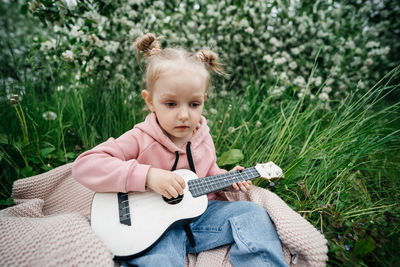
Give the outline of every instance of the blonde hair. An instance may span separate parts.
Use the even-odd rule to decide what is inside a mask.
[[[210,72],[212,71],[218,74],[226,75],[223,71],[222,65],[218,60],[217,54],[209,50],[200,50],[195,53],[191,53],[182,48],[168,48],[162,49],[157,37],[151,33],[147,33],[136,40],[135,44],[137,48],[137,59],[140,64],[140,52],[143,52],[143,56],[147,58],[146,75],[146,83],[147,89],[151,90],[154,84],[163,72],[167,71],[172,65],[183,64],[191,64],[193,67],[198,68],[205,74],[206,79],[207,91],[210,83]]]

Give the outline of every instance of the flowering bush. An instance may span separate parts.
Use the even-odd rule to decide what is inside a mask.
[[[232,86],[236,88],[245,86],[251,83],[266,83],[270,85],[269,93],[276,95],[294,91],[300,96],[308,93],[312,99],[317,89],[322,89],[318,99],[326,103],[332,96],[337,98],[346,94],[346,88],[355,86],[367,88],[378,79],[389,66],[388,55],[395,42],[384,42],[380,40],[389,26],[388,22],[391,15],[400,13],[398,6],[388,11],[391,1],[342,2],[322,1],[313,5],[305,4],[300,1],[235,1],[229,0],[221,1],[217,4],[212,1],[176,1],[172,2],[132,0],[126,1],[80,1],[70,0],[41,2],[36,0],[28,3],[29,9],[43,21],[49,22],[55,35],[40,44],[40,49],[49,58],[54,55],[77,68],[77,77],[105,77],[108,81],[117,80],[125,82],[132,88],[139,88],[142,80],[135,61],[133,43],[136,38],[145,32],[153,32],[164,37],[162,41],[165,46],[182,45],[193,50],[208,47],[219,53],[232,75]],[[315,61],[318,65],[312,78],[308,80]],[[373,23],[372,19],[378,15],[380,23]],[[55,48],[59,39],[59,49]]]

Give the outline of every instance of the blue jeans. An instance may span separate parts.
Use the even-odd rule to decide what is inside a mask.
[[[208,202],[208,207],[205,213],[197,220],[190,224],[196,243],[196,251],[200,252],[228,244],[232,244],[229,254],[229,258],[234,266],[287,266],[283,254],[281,244],[275,229],[268,215],[263,208],[254,203],[245,201],[228,202],[213,200]],[[121,263],[124,266],[134,265],[139,266],[169,266],[173,267],[180,266],[184,266],[186,253],[195,253],[189,242],[183,227],[180,226],[170,229],[159,242],[148,252],[143,256]]]

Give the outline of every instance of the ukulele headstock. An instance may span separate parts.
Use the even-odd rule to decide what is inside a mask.
[[[258,172],[259,172],[260,176],[268,180],[276,178],[281,178],[284,176],[281,168],[271,161],[270,162],[259,164],[261,163],[256,164],[255,167]]]

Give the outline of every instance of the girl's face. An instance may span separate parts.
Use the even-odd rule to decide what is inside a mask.
[[[191,137],[200,120],[206,97],[206,76],[201,72],[182,67],[175,67],[161,74],[155,83],[151,91],[143,90],[142,95],[147,105],[151,111],[155,113],[159,123],[174,144],[181,148]]]

